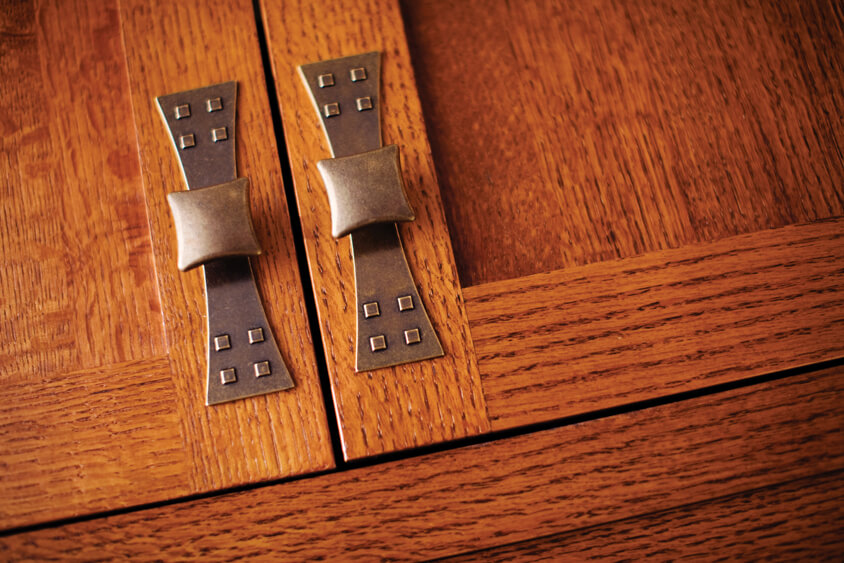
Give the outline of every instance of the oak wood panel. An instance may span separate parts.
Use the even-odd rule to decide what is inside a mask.
[[[330,442],[282,184],[277,148],[271,126],[271,118],[252,3],[245,1],[217,3],[121,0],[121,19],[146,200],[149,209],[152,244],[172,364],[178,412],[190,465],[190,481],[195,492],[303,473],[334,466]],[[295,383],[294,389],[210,407],[205,407],[205,309],[201,269],[185,273],[177,271],[175,231],[166,201],[167,192],[186,189],[168,134],[154,103],[157,96],[231,80],[238,81],[237,146],[238,175],[250,179],[250,196],[257,235],[265,253],[252,262],[270,324]]]
[[[116,2],[72,2],[19,2],[0,5],[0,196],[0,377],[5,399],[0,409],[0,527],[4,528],[168,498],[189,492],[182,437],[172,406],[174,398],[166,357],[162,317],[153,271],[148,223],[140,177]]]
[[[499,429],[586,412],[834,358],[844,354],[844,219],[831,219],[822,222],[736,236],[711,243],[466,288],[465,297],[493,428]]]
[[[840,2],[828,0],[710,0],[702,2],[593,0],[586,2],[475,0],[403,1],[402,5],[459,272],[463,287],[695,243],[844,214],[844,176],[842,108],[844,17]]]
[[[452,563],[463,561],[550,561],[595,559],[632,560],[658,559],[769,561],[840,561],[844,552],[844,476],[838,473],[777,485],[699,504],[685,506],[660,513],[612,523],[584,530],[562,534],[447,559]]]
[[[176,414],[172,408],[173,392],[169,362],[166,357],[140,360],[64,374],[44,382],[33,383],[22,378],[7,381],[3,389],[11,400],[0,403],[0,521],[4,528],[166,499],[190,493],[185,452]]]
[[[43,558],[58,553],[77,560],[130,557],[141,560],[199,557],[209,561],[239,558],[288,558],[300,560],[334,557],[416,559],[443,556],[596,525],[844,468],[844,415],[841,398],[844,387],[844,367],[827,370],[508,439],[273,486],[2,538],[0,544],[11,557]]]
[[[280,103],[308,261],[314,289],[344,454],[349,459],[482,433],[490,429],[437,184],[397,3],[393,0],[347,1],[324,3],[318,8],[304,1],[261,2],[278,97]],[[382,51],[381,113],[384,144],[399,144],[406,189],[417,220],[398,226],[414,279],[445,351],[446,357],[358,374],[354,372],[355,306],[354,272],[348,237],[338,241],[331,237],[329,203],[315,163],[331,156],[318,117],[296,68],[301,64],[375,50]]]
[[[34,384],[47,383],[70,371],[164,354],[163,326],[153,272],[146,215],[135,146],[130,113],[113,109],[130,107],[117,13],[114,4],[93,8],[82,2],[66,2],[55,5],[30,2],[4,3],[0,9],[0,199],[0,373],[3,384],[24,380]]]

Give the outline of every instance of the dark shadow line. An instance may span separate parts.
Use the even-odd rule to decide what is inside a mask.
[[[304,297],[305,306],[311,331],[311,337],[324,405],[335,464],[338,470],[344,466],[344,458],[341,439],[331,389],[328,366],[326,361],[317,309],[304,241],[304,237],[293,185],[294,185],[277,92],[272,62],[260,7],[259,0],[253,0],[253,6],[264,74],[281,169],[283,186],[290,220],[292,234]],[[303,84],[301,94],[306,95]]]
[[[555,429],[665,405],[677,402],[699,398],[829,369],[844,366],[844,357],[731,382],[723,383],[619,406],[519,427],[408,450],[399,451],[344,463],[333,469],[258,483],[249,484],[129,507],[52,521],[0,531],[0,537],[29,532],[169,506],[232,494],[237,494],[264,488],[332,474],[345,470],[363,468],[457,449],[468,446],[485,444],[532,433]]]

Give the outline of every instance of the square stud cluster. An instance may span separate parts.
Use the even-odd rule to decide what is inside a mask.
[[[232,349],[232,340],[230,334],[222,334],[214,337],[213,342],[215,351],[221,352]],[[253,363],[252,370],[255,377],[262,377],[271,375],[271,371],[270,362],[266,360]],[[250,345],[259,344],[265,341],[264,328],[258,327],[247,331],[247,340]],[[228,385],[237,381],[236,368],[227,368],[220,371],[221,384]]]
[[[378,352],[388,349],[387,335],[383,334],[378,334],[370,337],[369,341],[371,352]],[[363,303],[363,313],[365,319],[370,319],[381,316],[381,309],[378,301]],[[421,331],[417,328],[412,328],[403,331],[403,338],[405,345],[413,345],[421,342]],[[399,313],[410,311],[414,310],[414,304],[412,295],[405,295],[397,297],[396,304]]]
[[[326,73],[317,76],[317,84],[320,89],[333,87],[336,83],[334,73]],[[322,112],[323,117],[327,118],[337,116],[341,114],[341,110],[339,102],[334,102],[323,105]],[[374,104],[370,96],[355,98],[355,105],[358,112],[367,111],[373,109]],[[359,67],[349,70],[349,79],[353,82],[359,82],[367,79],[366,67]]]
[[[185,150],[196,146],[197,142],[195,133],[187,133],[178,137],[177,144],[179,149]],[[174,106],[173,114],[176,120],[186,119],[191,117],[191,108],[189,103]],[[206,100],[205,106],[208,113],[220,111],[223,109],[223,100],[219,97],[214,97]],[[227,127],[212,128],[210,136],[213,143],[217,143],[228,139]]]

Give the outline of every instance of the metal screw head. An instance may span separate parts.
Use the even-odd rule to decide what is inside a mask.
[[[414,309],[414,306],[412,296],[408,295],[409,296],[402,296],[398,298],[398,306],[400,311],[406,311]]]
[[[254,373],[256,377],[261,377],[266,376],[271,374],[271,371],[269,361],[261,361],[263,362],[258,362],[253,365]]]
[[[214,338],[215,350],[220,351],[225,350],[231,348],[230,338],[228,334],[223,334]]]
[[[185,118],[190,117],[190,108],[189,104],[184,104],[176,106],[174,114],[176,119],[181,119]]]
[[[227,139],[227,127],[219,127],[221,128],[216,128],[212,130],[212,140],[215,142],[223,141]]]
[[[379,307],[378,302],[373,302],[369,303],[364,303],[363,307],[365,318],[369,318],[376,317],[380,315],[380,311]]]
[[[418,328],[413,328],[415,329],[405,330],[404,333],[405,341],[407,345],[417,344],[421,341],[421,337],[420,332]]]
[[[254,344],[259,343],[264,341],[264,336],[263,329],[259,327],[259,328],[252,329],[248,331],[248,335],[249,343]]]
[[[378,335],[376,336],[370,337],[370,344],[372,352],[376,352],[387,349],[386,339],[384,335]]]
[[[220,371],[221,382],[225,385],[237,382],[236,371],[234,368],[228,368]]]
[[[195,138],[193,134],[186,134],[188,135],[183,135],[179,137],[179,145],[180,149],[186,149],[195,146]]]
[[[334,102],[334,103],[325,104],[323,110],[324,115],[326,118],[335,116],[340,115],[340,108],[339,103]]]

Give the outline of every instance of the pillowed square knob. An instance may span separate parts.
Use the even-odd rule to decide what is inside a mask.
[[[331,207],[332,227],[332,235],[336,238],[342,237],[361,227],[373,224],[415,220],[415,216],[406,197],[401,176],[398,147],[394,144],[382,148],[350,156],[319,161],[317,166],[323,178]]]
[[[226,257],[260,255],[261,249],[253,228],[248,198],[248,179],[242,178],[227,183],[193,190],[168,193],[168,199],[174,219],[178,241],[178,266],[181,271],[186,271],[212,260]]]

